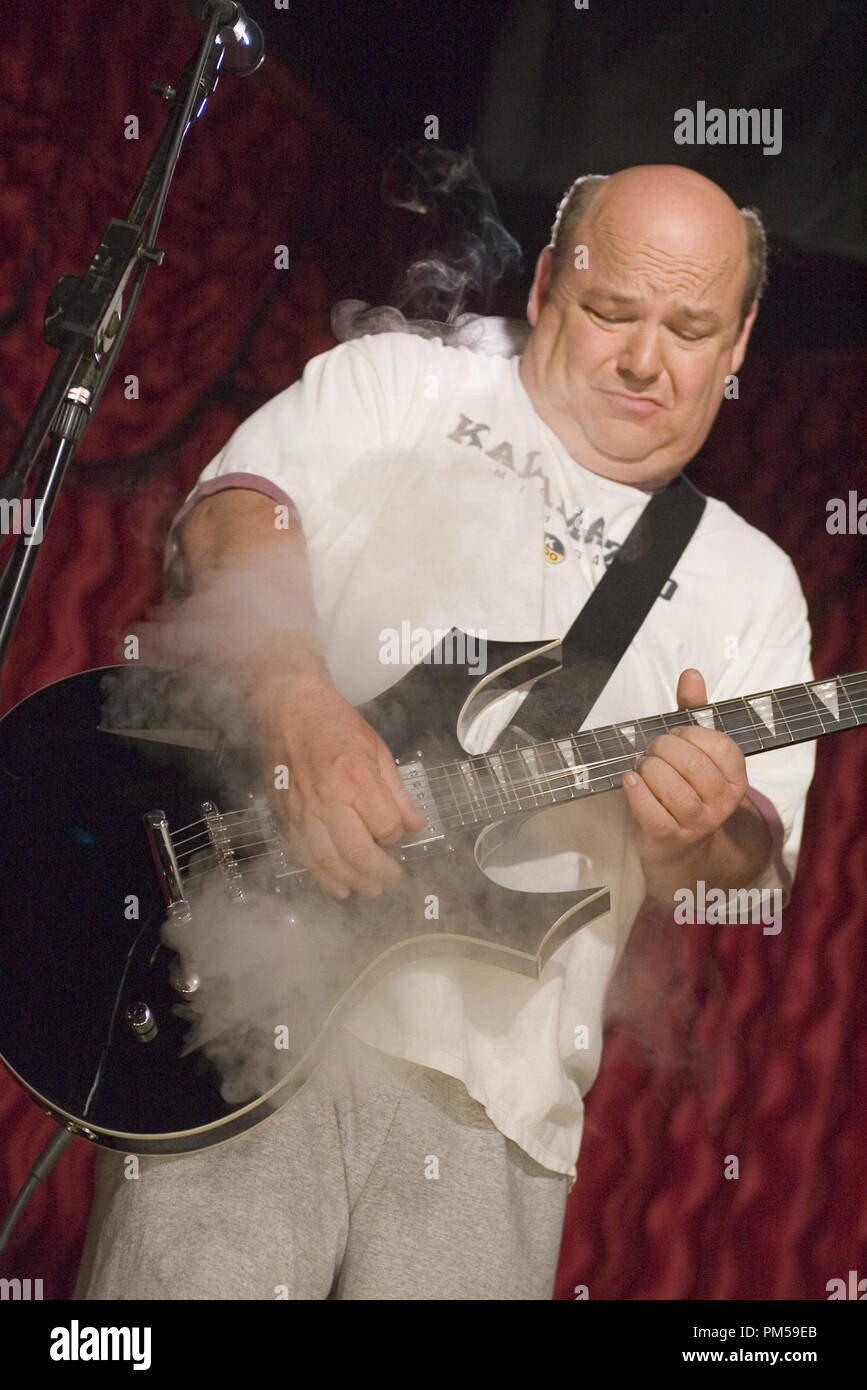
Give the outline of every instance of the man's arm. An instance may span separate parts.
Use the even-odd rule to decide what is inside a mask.
[[[251,696],[276,677],[318,678],[330,684],[316,633],[315,610],[310,581],[306,545],[300,521],[291,517],[288,529],[276,527],[277,506],[264,493],[239,487],[219,491],[199,501],[177,537],[177,553],[169,579],[182,597],[201,592],[219,575],[248,568],[253,581],[275,586],[285,595],[285,603],[266,615],[264,608],[254,613],[261,640],[245,681]],[[242,621],[248,598],[240,584],[234,596],[224,587],[220,600],[230,602],[225,622],[232,628]]]
[[[686,888],[694,891],[699,878],[711,889],[727,890],[748,887],[767,865],[772,853],[772,838],[762,814],[747,796],[748,785],[744,755],[732,739],[720,732],[699,727],[684,726],[656,740],[636,772],[623,775],[624,790],[635,819],[634,841],[642,862],[648,894],[667,910],[677,891]],[[704,682],[699,673],[693,670],[682,672],[677,691],[678,708],[708,704]]]
[[[233,674],[263,740],[266,779],[279,818],[297,856],[330,894],[343,899],[354,890],[371,897],[400,878],[399,866],[379,845],[399,843],[404,831],[423,827],[385,743],[333,686],[319,643],[305,538],[299,521],[277,529],[275,504],[261,493],[232,487],[210,495],[196,506],[178,537],[179,564],[197,659],[207,662],[209,651],[225,665],[235,654]],[[287,765],[291,781],[287,791],[273,791],[275,766]]]

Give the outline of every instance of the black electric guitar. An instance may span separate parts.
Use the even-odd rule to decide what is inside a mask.
[[[536,979],[556,949],[611,906],[601,885],[566,893],[521,893],[496,885],[484,870],[523,818],[558,803],[613,790],[658,734],[685,722],[723,729],[747,755],[804,741],[867,722],[867,671],[811,683],[537,741],[512,726],[487,755],[468,756],[461,741],[474,717],[505,690],[558,670],[559,644],[497,644],[495,667],[479,679],[441,657],[461,647],[454,630],[433,654],[360,711],[384,738],[427,825],[394,851],[404,867],[400,885],[375,899],[331,900],[293,860],[257,787],[257,758],[201,714],[186,676],[158,668],[110,667],[64,679],[27,698],[0,721],[0,1055],[18,1080],[59,1123],[106,1147],[145,1154],[187,1152],[232,1138],[283,1106],[308,1076],[332,1033],[378,979],[414,960],[459,955]],[[258,1002],[254,1019],[245,1014],[245,987]],[[227,929],[235,948],[225,966]]]

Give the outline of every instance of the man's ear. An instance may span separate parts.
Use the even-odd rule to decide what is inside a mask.
[[[549,244],[541,252],[537,260],[534,278],[528,298],[527,313],[527,318],[532,327],[536,325],[539,315],[550,290],[552,262],[552,248]]]
[[[758,311],[758,300],[754,300],[751,308],[744,322],[732,351],[732,372],[737,373],[742,365],[751,331]]]

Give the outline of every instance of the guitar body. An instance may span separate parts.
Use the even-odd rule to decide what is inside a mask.
[[[116,666],[67,678],[27,698],[0,722],[0,1056],[48,1114],[105,1147],[146,1154],[188,1152],[241,1134],[290,1099],[317,1061],[331,1034],[376,981],[410,961],[437,956],[464,956],[535,978],[555,950],[583,925],[606,912],[611,903],[604,887],[576,893],[518,893],[495,885],[481,866],[518,821],[510,804],[483,828],[443,823],[443,791],[451,791],[455,806],[471,805],[445,781],[433,799],[426,770],[465,756],[454,732],[468,697],[468,675],[462,667],[421,665],[360,711],[384,736],[418,802],[429,816],[429,828],[405,854],[402,883],[377,899],[331,900],[277,848],[251,855],[248,848],[265,843],[264,797],[255,799],[256,758],[190,717],[188,683],[180,673]],[[246,1043],[269,1053],[228,1088],[192,1025],[207,1000],[211,927],[262,931],[263,913],[271,925],[271,994]],[[178,957],[163,937],[171,896],[142,818],[161,810],[176,847],[184,940],[192,942],[202,985],[191,994],[177,988]],[[233,839],[231,806],[247,807],[237,825],[255,825],[256,833]],[[258,877],[253,889],[241,888],[248,857]],[[555,667],[550,657],[532,657],[534,675]],[[183,846],[199,844],[207,873]],[[262,958],[246,967],[254,991]],[[141,1032],[141,1006],[146,1005],[153,1025]]]
[[[374,983],[411,961],[444,957],[471,959],[535,979],[560,945],[611,907],[606,888],[583,886],[570,893],[522,893],[498,886],[484,871],[524,819],[556,803],[612,790],[658,736],[684,723],[714,728],[732,737],[747,757],[867,723],[867,671],[556,736],[568,682],[543,679],[561,669],[559,645],[488,644],[488,674],[473,677],[453,656],[469,646],[454,630],[429,657],[359,710],[390,747],[408,792],[427,821],[395,850],[404,870],[400,884],[374,899],[331,900],[297,864],[274,826],[260,783],[261,767],[240,718],[218,703],[218,693],[175,671],[129,666],[87,672],[50,686],[23,701],[0,722],[0,1055],[20,1082],[58,1122],[102,1145],[141,1154],[189,1152],[240,1134],[288,1101],[315,1066],[335,1027],[344,1023]],[[537,680],[520,716],[535,732],[509,725],[486,756],[465,754],[471,720],[502,693]]]

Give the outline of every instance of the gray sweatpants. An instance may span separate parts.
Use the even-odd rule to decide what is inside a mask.
[[[75,1297],[99,1300],[161,1299],[424,1300],[551,1299],[556,1274],[569,1178],[541,1167],[495,1128],[461,1083],[445,1074],[390,1057],[343,1033],[288,1105],[236,1140],[191,1155],[138,1160],[138,1176],[124,1176],[136,1166],[122,1155],[102,1150],[98,1162],[95,1200]]]

